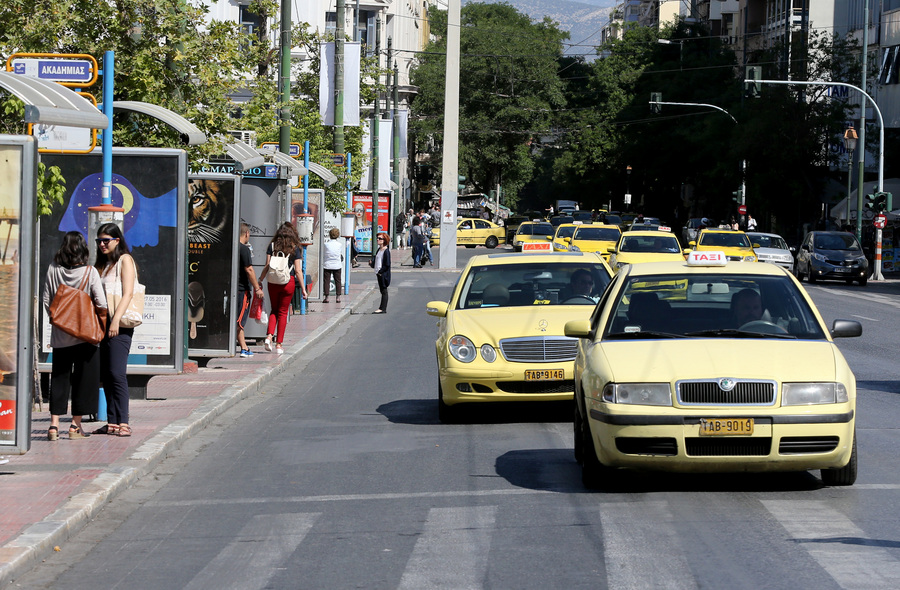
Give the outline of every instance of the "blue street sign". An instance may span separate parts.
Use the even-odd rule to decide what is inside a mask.
[[[91,60],[71,59],[49,59],[27,58],[17,58],[12,61],[13,73],[27,75],[54,82],[83,83],[90,83],[95,77]]]

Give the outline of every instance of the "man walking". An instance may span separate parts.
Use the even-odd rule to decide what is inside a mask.
[[[746,228],[747,226],[747,231],[756,231],[757,227],[757,223],[755,219],[748,213],[747,217],[747,221]]]
[[[263,291],[256,277],[252,264],[252,255],[249,245],[250,230],[246,223],[241,223],[239,236],[238,257],[239,269],[237,287],[237,338],[240,349],[239,355],[242,359],[254,356],[245,342],[244,327],[248,318],[253,295],[263,298]],[[251,294],[251,284],[254,290]]]

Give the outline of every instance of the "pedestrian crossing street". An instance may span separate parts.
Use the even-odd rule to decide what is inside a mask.
[[[498,586],[488,583],[490,568],[505,557],[503,537],[521,525],[500,507],[525,501],[525,513],[543,505],[550,520],[569,514],[575,501],[581,536],[599,538],[602,543],[575,542],[567,551],[583,551],[576,561],[599,564],[596,568],[585,567],[583,587],[626,589],[656,589],[683,590],[710,587],[748,587],[803,588],[819,579],[825,582],[816,586],[850,589],[900,588],[900,544],[871,536],[847,514],[834,507],[845,505],[830,494],[826,500],[780,499],[784,494],[750,494],[733,520],[721,517],[735,510],[732,499],[718,494],[668,494],[661,500],[650,499],[644,494],[564,494],[542,490],[509,489],[464,493],[410,494],[406,498],[419,529],[408,533],[416,539],[407,555],[394,554],[396,588],[414,590],[430,588],[475,589]],[[164,501],[150,504],[187,509],[208,509],[225,505],[299,503],[305,511],[255,514],[185,588],[268,588],[271,578],[304,551],[304,542],[312,533],[328,537],[327,510],[351,498],[340,495],[292,498],[233,498],[228,500]],[[740,543],[715,547],[723,540],[715,534],[706,539],[703,530],[723,524],[738,530],[752,528],[766,550],[745,547]],[[710,584],[710,569],[716,570],[717,552],[725,564],[737,563],[745,551],[750,570],[770,575],[778,582],[765,584],[742,571],[724,572]],[[552,543],[552,537],[541,538],[555,524],[534,530],[532,545],[521,549],[535,558],[527,567],[539,567],[542,551]],[[458,502],[463,496],[478,505],[425,507],[418,504],[423,498],[435,503]],[[402,494],[379,494],[367,498],[377,503],[390,499],[404,499]],[[363,528],[388,532],[384,524],[360,523]],[[353,495],[353,501],[360,502],[364,495]],[[515,587],[537,587],[519,582]],[[323,510],[307,511],[318,504]],[[372,509],[372,519],[382,512]],[[847,490],[836,490],[838,498]]]

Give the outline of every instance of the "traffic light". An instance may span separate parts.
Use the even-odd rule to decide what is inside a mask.
[[[872,210],[877,213],[881,213],[887,210],[888,206],[888,199],[889,193],[881,192],[875,192],[877,193],[865,195],[865,208]]]
[[[743,190],[739,189],[737,190],[732,192],[732,200],[738,203],[742,203],[742,191]]]
[[[661,110],[661,105],[658,103],[662,101],[662,95],[658,92],[651,92],[650,107],[651,113],[659,113]]]
[[[458,192],[462,192],[465,190],[466,186],[465,181],[466,183],[467,178],[463,175],[459,175],[458,178]]]
[[[758,98],[761,93],[761,83],[757,81],[762,78],[761,71],[761,66],[746,66],[745,72],[744,91],[746,97]]]

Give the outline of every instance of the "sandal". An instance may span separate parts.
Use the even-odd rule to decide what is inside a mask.
[[[132,431],[129,425],[123,424],[119,426],[117,435],[120,437],[129,437],[132,435]]]
[[[337,297],[336,300],[337,303],[341,303],[341,298],[339,297]]]
[[[48,440],[50,441],[54,441],[58,440],[58,427],[56,426],[50,426],[48,429]]]
[[[91,434],[104,435],[116,435],[118,430],[118,426],[110,424],[108,424],[91,432]]]
[[[69,440],[77,440],[87,438],[91,435],[86,433],[79,427],[71,426],[68,432]]]

